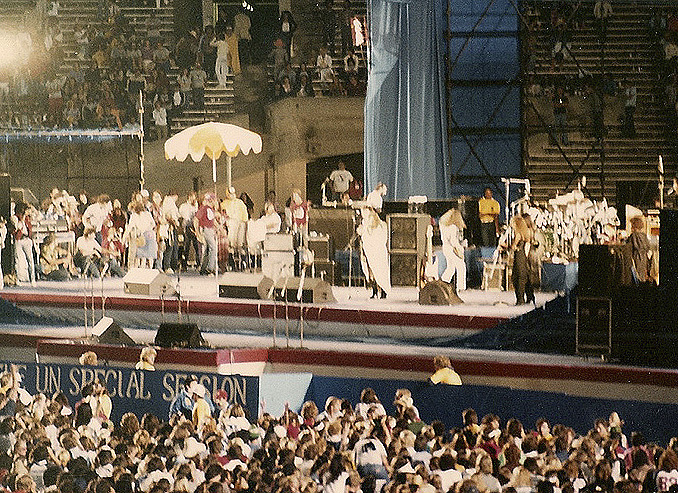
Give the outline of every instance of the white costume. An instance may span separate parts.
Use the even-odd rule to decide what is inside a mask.
[[[372,210],[363,209],[363,221],[358,230],[361,240],[362,249],[361,262],[363,271],[367,279],[373,279],[380,288],[388,294],[391,288],[390,277],[390,268],[387,247],[388,231],[386,223],[380,219]]]
[[[447,263],[446,268],[441,277],[442,281],[449,283],[456,270],[457,275],[456,282],[456,291],[462,291],[466,289],[466,267],[463,255],[464,249],[459,239],[460,231],[456,225],[452,224],[447,225],[442,223],[439,224],[442,243],[442,249]]]

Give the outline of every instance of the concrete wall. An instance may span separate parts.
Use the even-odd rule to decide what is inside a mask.
[[[259,211],[263,204],[267,190],[275,190],[280,204],[284,203],[293,188],[306,189],[306,163],[319,158],[363,151],[363,114],[364,98],[290,98],[279,101],[267,107],[269,132],[262,135],[263,145],[261,154],[240,155],[232,159],[233,184],[238,191],[247,191],[255,203],[255,210]],[[138,157],[140,140],[130,137],[95,143],[56,144],[44,142],[12,144],[6,147],[5,157],[12,180],[12,186],[30,188],[39,200],[47,197],[51,188],[55,186],[75,193],[84,188],[93,195],[105,192],[126,203],[134,190],[138,189],[139,173]],[[172,189],[183,195],[192,190],[194,177],[198,179],[202,191],[213,189],[211,160],[206,158],[197,164],[189,158],[184,162],[165,160],[163,141],[145,143],[145,187],[150,190],[158,189],[164,193]],[[226,187],[226,158],[224,154],[217,161],[218,196],[223,197]],[[246,115],[236,115],[229,122],[248,128],[249,120]]]
[[[306,163],[317,158],[359,152],[363,152],[363,143],[364,121],[363,116],[364,98],[347,98],[293,98],[281,100],[269,107],[271,147],[275,168],[275,190],[280,202],[289,195],[292,188],[305,189],[306,177]]]

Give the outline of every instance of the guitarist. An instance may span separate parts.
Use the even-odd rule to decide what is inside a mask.
[[[446,259],[447,265],[445,270],[441,276],[441,280],[445,282],[450,283],[454,274],[456,273],[456,292],[466,290],[466,267],[464,257],[464,248],[461,241],[465,224],[459,210],[452,208],[442,215],[439,221],[439,227],[441,236],[443,253]]]

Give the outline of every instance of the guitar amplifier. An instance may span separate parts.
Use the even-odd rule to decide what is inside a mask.
[[[334,250],[332,237],[328,235],[320,235],[315,237],[310,237],[308,241],[308,247],[314,254],[314,259],[317,261],[334,261]]]

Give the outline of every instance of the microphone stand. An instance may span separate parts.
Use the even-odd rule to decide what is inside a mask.
[[[102,319],[104,318],[105,314],[105,303],[106,299],[104,293],[104,276],[108,270],[109,269],[111,260],[109,258],[109,261],[105,264],[100,277],[101,281],[101,315]]]

